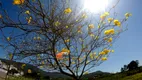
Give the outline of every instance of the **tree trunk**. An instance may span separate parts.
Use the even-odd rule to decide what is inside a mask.
[[[9,64],[8,67],[6,75],[5,80],[9,79],[8,78],[10,66]]]
[[[82,80],[77,78],[78,77],[73,77],[73,79],[71,80]]]

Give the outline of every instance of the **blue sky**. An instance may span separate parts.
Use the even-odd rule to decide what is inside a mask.
[[[115,43],[113,47],[115,51],[115,53],[112,53],[108,59],[108,60],[104,62],[104,63],[99,66],[93,69],[98,70],[109,72],[115,72],[120,71],[120,69],[124,64],[128,64],[131,60],[139,60],[141,66],[142,64],[142,34],[141,36],[142,32],[142,14],[141,16],[142,12],[142,0],[120,0],[119,4],[117,5],[116,12],[118,12],[118,16],[123,17],[126,12],[128,12],[132,13],[132,17],[130,17],[127,23],[128,23],[128,30],[121,34],[120,37]],[[4,6],[10,11],[12,10],[11,7],[12,0],[11,1],[9,0],[2,0],[0,1],[5,2]],[[4,57],[3,53],[4,53],[2,49],[0,49],[0,57],[2,58]],[[117,0],[113,0],[115,2]],[[111,0],[109,0],[109,1],[113,1]],[[112,4],[110,3],[109,3],[110,5]]]
[[[99,70],[110,72],[115,72],[120,71],[120,69],[124,64],[128,64],[131,60],[139,60],[141,66],[142,64],[142,34],[141,36],[142,32],[142,14],[141,16],[142,12],[142,0],[120,0],[120,1],[116,9],[116,12],[120,13],[119,14],[119,16],[124,16],[125,13],[128,12],[132,13],[132,15],[129,19],[127,23],[128,23],[128,30],[121,34],[120,37],[115,43],[113,47],[115,51],[115,53],[112,53],[107,61],[102,64],[96,68],[94,69]]]

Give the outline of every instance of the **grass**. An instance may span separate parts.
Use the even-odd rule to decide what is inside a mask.
[[[121,79],[123,80],[142,80],[142,73],[137,73],[137,74],[130,76],[128,76]]]
[[[31,78],[27,78],[20,76],[22,77],[17,77],[11,76],[7,79],[10,80],[34,80]]]

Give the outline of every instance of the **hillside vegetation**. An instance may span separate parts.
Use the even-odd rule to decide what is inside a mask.
[[[97,77],[95,77],[97,78],[93,80],[142,80],[142,67],[138,67],[140,68],[130,71],[127,71],[114,74],[101,76]]]

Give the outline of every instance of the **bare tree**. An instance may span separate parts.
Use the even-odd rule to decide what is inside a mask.
[[[13,6],[17,6],[15,17],[14,20],[9,14],[1,4],[0,13],[1,13],[0,18],[0,29],[2,36],[0,37],[3,44],[1,44],[7,51],[10,56],[12,56],[12,60],[22,61],[26,63],[29,63],[41,68],[44,68],[50,71],[56,70],[68,76],[72,77],[77,80],[80,80],[84,73],[85,73],[92,68],[99,65],[106,60],[110,53],[115,51],[111,49],[111,48],[116,39],[119,38],[119,34],[126,30],[128,28],[122,27],[124,22],[128,20],[128,17],[132,15],[130,13],[126,13],[124,18],[119,20],[117,18],[117,14],[113,11],[116,5],[115,5],[107,11],[96,15],[84,10],[81,5],[75,4],[74,0],[37,0],[14,0]],[[7,32],[8,30],[9,34]]]

